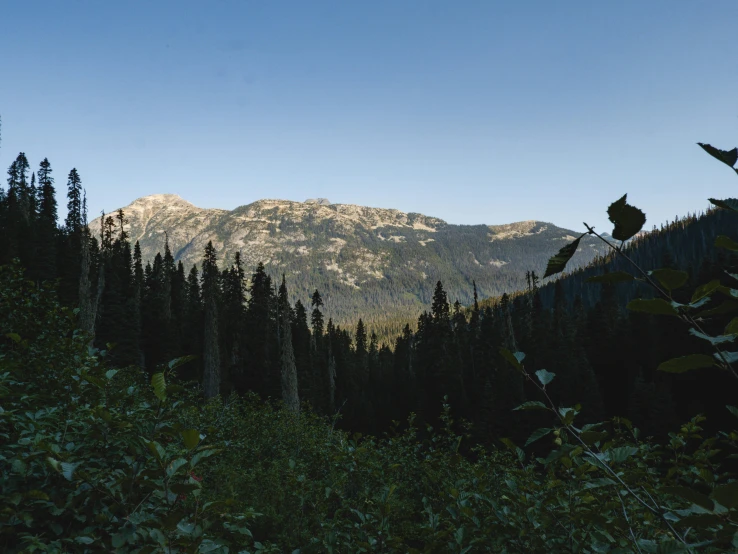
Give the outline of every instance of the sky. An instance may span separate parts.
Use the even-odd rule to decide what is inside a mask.
[[[418,212],[459,224],[498,224],[534,219],[581,231],[584,221],[611,232],[606,206],[624,194],[648,215],[647,228],[707,207],[706,198],[737,196],[736,175],[695,146],[704,141],[728,150],[738,143],[737,1],[733,0],[588,1],[356,0],[127,2],[8,0],[0,2],[0,116],[2,120],[1,166],[6,169],[23,150],[34,168],[46,156],[52,164],[62,207],[69,169],[77,167],[87,192],[91,218],[149,194],[174,193],[198,206],[231,209],[266,197],[296,201],[325,196],[329,201]]]

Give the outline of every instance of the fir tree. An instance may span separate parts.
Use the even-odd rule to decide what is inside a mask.
[[[204,253],[202,276],[202,290],[204,305],[204,316],[203,377],[203,386],[205,398],[211,398],[218,395],[220,391],[221,365],[219,343],[218,314],[219,278],[216,253],[211,241],[209,241]]]
[[[299,399],[297,371],[293,347],[291,326],[292,326],[291,308],[289,304],[285,278],[284,273],[278,294],[278,308],[281,378],[282,399],[288,409],[294,413],[299,413],[300,405]]]

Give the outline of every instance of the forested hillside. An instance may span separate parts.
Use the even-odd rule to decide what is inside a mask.
[[[63,304],[80,307],[80,323],[114,366],[137,365],[150,371],[178,355],[194,355],[181,374],[205,385],[207,395],[255,392],[268,399],[281,397],[283,364],[294,365],[299,399],[323,414],[342,413],[342,427],[377,434],[414,411],[424,421],[434,421],[445,395],[458,414],[474,424],[474,434],[483,442],[504,434],[520,440],[532,429],[509,410],[530,396],[520,377],[508,371],[498,347],[525,351],[532,362],[546,365],[567,380],[561,391],[564,404],[586,400],[586,416],[627,416],[650,433],[665,434],[676,422],[707,411],[711,421],[720,421],[711,385],[703,390],[695,376],[656,375],[655,367],[666,359],[704,347],[697,338],[682,337],[679,324],[667,325],[646,314],[630,314],[622,307],[642,292],[643,283],[601,284],[586,283],[587,278],[605,272],[623,271],[628,263],[619,256],[601,258],[559,280],[540,286],[536,272],[528,272],[524,291],[467,307],[449,297],[445,282],[437,281],[427,292],[432,306],[415,321],[404,321],[405,330],[380,343],[358,310],[349,325],[340,325],[327,315],[325,293],[316,289],[303,301],[290,302],[292,283],[284,277],[276,281],[260,262],[251,271],[236,251],[230,264],[224,264],[212,242],[206,243],[197,264],[187,270],[182,259],[176,261],[166,233],[149,231],[164,240],[164,250],[146,264],[139,242],[132,244],[129,231],[132,227],[124,210],[104,217],[98,236],[86,225],[85,200],[78,171],[72,170],[67,177],[68,215],[63,225],[57,226],[53,176],[47,159],[29,177],[29,163],[21,153],[9,169],[8,189],[1,198],[3,233],[0,258],[5,264],[18,255],[30,279],[37,282],[59,279],[59,296]],[[735,257],[711,246],[709,238],[732,231],[731,214],[716,209],[701,216],[689,216],[636,239],[626,246],[631,259],[643,267],[671,267],[686,270],[693,284],[720,277],[724,267],[730,268]],[[520,237],[509,245],[525,253],[539,250]],[[345,207],[308,204],[308,209],[345,210]],[[435,225],[440,239],[442,222],[423,219],[422,226]],[[285,359],[284,336],[290,336],[292,354]],[[148,219],[162,217],[163,207],[157,206]],[[185,208],[175,202],[167,209],[178,212]],[[579,247],[593,250],[591,241]],[[175,221],[192,221],[192,214]],[[474,281],[471,294],[479,296]]]
[[[320,290],[292,303],[287,278],[272,279],[261,262],[250,271],[238,253],[224,265],[212,240],[205,244],[197,265],[187,270],[165,239],[163,252],[145,264],[139,243],[131,241],[123,210],[102,219],[99,239],[86,224],[86,203],[78,171],[68,173],[68,217],[58,224],[51,167],[45,158],[29,180],[30,165],[22,153],[9,168],[8,189],[0,191],[0,395],[1,460],[0,546],[6,551],[244,552],[530,552],[534,551],[655,552],[723,551],[738,546],[738,486],[732,466],[738,444],[734,428],[737,353],[726,351],[738,336],[738,292],[729,285],[737,276],[736,200],[712,201],[720,210],[683,219],[626,244],[644,227],[645,215],[622,198],[609,207],[613,236],[587,232],[612,252],[589,267],[542,286],[535,271],[525,274],[526,290],[483,303],[473,282],[471,306],[452,301],[440,279],[430,293],[431,307],[389,344],[381,344],[357,312],[355,324],[341,326],[328,316]],[[552,250],[545,276],[560,274],[580,247],[591,248],[583,236]],[[738,150],[726,152],[702,145],[707,152],[732,167],[738,159]]]
[[[526,270],[544,267],[550,251],[557,249],[576,233],[545,222],[527,221],[503,225],[451,225],[437,218],[390,209],[334,204],[326,200],[299,202],[280,200],[262,200],[230,210],[198,208],[173,194],[142,197],[123,208],[123,227],[132,244],[139,243],[143,264],[153,263],[157,253],[163,254],[167,240],[175,263],[182,261],[186,271],[201,263],[205,246],[212,241],[221,269],[231,267],[238,252],[241,264],[251,272],[261,262],[274,281],[285,274],[289,287],[290,301],[308,301],[316,289],[321,292],[324,313],[340,325],[355,325],[357,313],[370,328],[386,338],[402,331],[400,320],[412,320],[430,306],[434,284],[441,279],[450,298],[469,305],[472,301],[472,282],[476,282],[479,295],[485,298],[515,291],[524,285],[523,276]],[[582,266],[604,251],[601,242],[587,237],[581,250],[572,262],[573,267]],[[94,235],[100,234],[102,219],[97,217],[90,225]]]

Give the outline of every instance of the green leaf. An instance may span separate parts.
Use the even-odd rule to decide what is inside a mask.
[[[727,236],[723,235],[719,235],[715,241],[715,246],[720,248],[724,248],[733,251],[738,251],[738,242],[735,241]],[[738,208],[738,200],[737,203]]]
[[[523,450],[518,447],[508,438],[501,438],[500,441],[512,451],[515,453],[520,462],[524,462],[525,458],[525,454]]]
[[[203,459],[205,459],[217,453],[221,450],[215,449],[207,449],[209,450],[204,450],[197,453],[193,456],[190,462],[190,467],[193,468]]]
[[[532,410],[539,409],[548,410],[549,408],[545,406],[542,402],[538,401],[527,401],[513,409],[514,411],[523,410]]]
[[[565,269],[566,265],[575,253],[581,240],[586,234],[583,234],[573,242],[561,248],[558,253],[549,259],[545,273],[544,278],[561,272]]]
[[[721,362],[730,364],[735,363],[738,359],[738,352],[727,352],[717,353],[717,352],[713,354],[714,358]]]
[[[696,337],[709,342],[713,345],[716,345],[728,342],[734,341],[736,337],[735,335],[725,335],[713,336],[707,335],[693,328],[690,328],[689,331],[690,334]]]
[[[105,388],[105,382],[100,379],[101,378],[84,373],[81,376],[84,380],[99,388]]]
[[[658,366],[657,370],[670,373],[684,373],[691,370],[706,368],[714,366],[714,361],[711,356],[700,354],[691,355],[675,358],[662,363]]]
[[[602,440],[607,437],[607,432],[589,431],[583,431],[580,435],[580,437],[585,444],[590,445]]]
[[[521,362],[524,358],[524,353],[520,352],[513,353],[504,347],[499,349],[501,355],[514,367],[522,372],[522,367]]]
[[[166,453],[165,449],[155,441],[145,441],[146,445],[153,455],[156,457],[157,461],[161,463]]]
[[[712,511],[714,508],[714,502],[706,496],[689,488],[681,486],[669,486],[662,489],[663,492],[680,497],[707,510]]]
[[[707,199],[714,205],[720,208],[726,209],[734,212],[738,212],[738,199],[728,199],[720,200],[712,198]]]
[[[181,431],[185,446],[188,450],[192,450],[199,444],[200,438],[200,432],[196,429],[186,429]]]
[[[544,387],[551,382],[554,378],[556,374],[548,371],[544,369],[542,369],[535,372],[536,376]]]
[[[609,220],[615,225],[612,235],[616,240],[624,241],[629,239],[636,235],[643,227],[646,221],[646,215],[639,209],[626,203],[627,194],[617,201],[611,204],[608,209]]]
[[[186,535],[191,535],[194,531],[196,527],[194,523],[188,522],[183,520],[177,524],[177,529],[181,532]]]
[[[698,287],[693,294],[690,303],[695,303],[703,298],[708,296],[721,287],[720,280],[713,280]]]
[[[734,169],[733,167],[738,159],[738,149],[735,148],[729,151],[722,150],[705,143],[696,143],[709,154],[723,163]]]
[[[738,481],[733,481],[733,482],[715,487],[710,497],[722,505],[729,509],[738,507]]]
[[[587,489],[600,488],[598,487],[618,485],[615,481],[609,478],[605,477],[603,478],[598,478],[589,480],[585,482],[584,487]]]
[[[92,537],[86,536],[79,536],[75,538],[75,542],[88,545],[94,543],[94,539]]]
[[[545,466],[546,465],[561,458],[568,456],[568,455],[577,448],[573,445],[569,444],[564,444],[558,449],[551,451],[547,457],[544,461]]]
[[[631,446],[627,446],[623,447],[612,448],[607,451],[607,455],[612,462],[617,463],[622,462],[638,452],[638,448]]]
[[[618,271],[614,272],[611,272],[589,278],[584,281],[590,283],[612,284],[616,283],[633,281],[635,277],[629,273],[622,271]]]
[[[201,489],[201,485],[198,483],[175,483],[170,486],[170,490],[174,493],[180,495],[184,495],[189,494],[197,490]]]
[[[551,433],[554,430],[551,428],[539,428],[532,433],[526,442],[525,447],[529,445],[543,437]]]
[[[166,384],[164,374],[163,372],[153,374],[151,380],[151,384],[154,390],[156,397],[162,402],[166,400]]]
[[[110,380],[117,374],[118,370],[112,369],[110,370],[109,370],[105,373],[106,379]]]
[[[689,277],[688,272],[680,271],[668,268],[663,268],[650,271],[648,273],[657,279],[662,286],[670,291],[682,287],[687,281]]]
[[[72,481],[74,472],[81,463],[75,463],[61,462],[61,468],[62,474],[68,481]]]
[[[176,474],[178,470],[184,466],[188,463],[186,459],[182,458],[179,458],[169,463],[167,467],[167,475],[170,477]]]
[[[668,302],[659,298],[654,299],[636,299],[629,302],[626,309],[637,312],[642,312],[657,315],[664,315],[677,316],[679,315],[676,309]]]
[[[726,405],[726,407],[734,416],[738,417],[738,408],[734,407],[735,406]]]
[[[730,299],[725,301],[717,307],[702,311],[694,315],[696,317],[702,318],[707,317],[711,317],[717,315],[723,315],[731,313],[738,311],[738,302],[734,300]]]
[[[5,336],[10,339],[14,342],[16,343],[20,343],[21,339],[20,335],[16,333],[7,333]]]
[[[181,366],[197,358],[191,355],[187,356],[179,357],[172,360],[168,363],[168,368],[170,371],[176,369]]]

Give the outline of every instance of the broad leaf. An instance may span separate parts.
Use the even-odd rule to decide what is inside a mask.
[[[657,370],[670,373],[683,373],[692,370],[706,368],[714,366],[714,360],[711,356],[700,354],[694,354],[686,356],[672,359],[662,363],[658,366]]]
[[[633,281],[635,277],[629,273],[622,271],[618,271],[587,278],[584,282],[591,283],[612,284],[616,283]]]
[[[710,336],[698,331],[694,328],[690,328],[689,333],[696,337],[709,342],[713,345],[716,345],[728,342],[732,342],[736,339],[736,335],[728,335]]]
[[[715,241],[715,246],[718,247],[727,249],[733,251],[738,251],[738,243],[729,237],[723,235],[719,235]]]
[[[668,302],[662,299],[656,298],[658,299],[635,299],[628,303],[627,309],[637,312],[642,312],[657,315],[664,315],[677,316],[679,315],[676,309]]]
[[[726,326],[724,332],[727,335],[738,335],[738,317],[736,317],[731,320]]]
[[[714,508],[714,502],[706,496],[698,492],[683,486],[671,486],[662,488],[662,491],[685,499],[707,510],[712,511]]]
[[[156,397],[162,402],[166,400],[166,384],[164,374],[163,372],[153,374],[151,380],[151,384],[154,390]]]
[[[734,363],[738,361],[738,352],[727,352],[717,353],[712,354],[714,358],[721,362],[730,364]]]
[[[616,240],[624,241],[629,239],[636,235],[643,227],[646,221],[646,216],[641,210],[626,203],[627,194],[609,206],[608,211],[609,220],[615,225],[612,235]]]
[[[655,277],[662,286],[670,291],[680,288],[687,282],[689,276],[688,273],[668,268],[663,268],[649,271],[649,275]]]
[[[522,371],[522,367],[521,362],[524,358],[524,353],[520,352],[513,353],[509,350],[505,348],[500,348],[500,353],[512,366],[521,371]]]
[[[190,356],[185,356],[173,359],[168,364],[169,370],[173,370],[184,364],[189,362],[195,359],[195,356],[189,355]]]
[[[542,369],[535,372],[536,376],[544,387],[552,381],[555,376],[555,373],[549,372],[544,369]]]
[[[720,200],[712,198],[707,199],[714,205],[720,208],[726,209],[734,212],[738,212],[738,199],[728,199]]]
[[[589,480],[585,482],[584,487],[587,489],[600,488],[598,487],[618,485],[618,483],[611,479],[606,477],[602,478],[598,478]]]
[[[734,481],[730,483],[718,486],[714,490],[710,497],[727,508],[734,508],[738,507],[738,481]]]
[[[726,405],[726,407],[734,416],[738,417],[738,408],[734,407],[735,406]]]
[[[546,405],[539,401],[527,401],[513,409],[514,411],[521,410],[531,410],[540,409],[547,410],[549,409]]]
[[[525,447],[529,445],[543,437],[551,433],[554,430],[551,428],[541,428],[534,431],[530,436],[526,442]]]
[[[695,303],[703,298],[707,297],[721,287],[720,280],[713,280],[709,282],[698,287],[693,294],[690,303]]]
[[[209,449],[198,452],[194,455],[190,461],[190,467],[193,468],[203,459],[207,458],[218,453],[221,450],[215,449]]]
[[[726,300],[717,307],[702,311],[696,314],[696,317],[702,318],[707,317],[711,317],[717,315],[723,315],[733,313],[738,311],[738,301],[732,300]]]
[[[500,441],[512,451],[515,452],[520,462],[524,462],[525,458],[525,454],[522,449],[515,445],[513,441],[508,438],[501,438]]]
[[[179,458],[169,463],[167,467],[167,475],[170,477],[176,474],[179,469],[184,466],[188,463],[186,459],[182,458]]]
[[[584,444],[590,445],[602,440],[607,437],[607,433],[602,431],[598,432],[599,431],[594,431],[588,430],[590,431],[584,431],[580,434],[580,438],[586,443]]]
[[[71,481],[74,473],[76,469],[81,463],[75,463],[61,462],[61,467],[62,475],[69,481]]]
[[[186,429],[181,431],[185,446],[189,450],[194,449],[198,444],[200,440],[200,432],[196,429]]]
[[[585,236],[584,234],[571,243],[561,248],[558,253],[549,259],[545,273],[544,278],[561,272],[565,269],[566,265],[575,253],[581,240]]]
[[[729,151],[722,150],[705,143],[696,143],[709,154],[720,161],[734,169],[734,166],[738,160],[738,149],[736,148]]]

